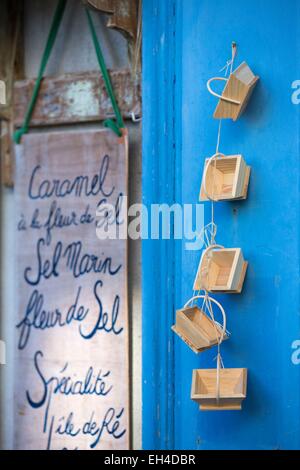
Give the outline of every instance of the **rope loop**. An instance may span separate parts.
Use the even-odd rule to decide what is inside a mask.
[[[228,79],[224,77],[211,77],[207,82],[207,88],[210,93],[214,96],[222,100],[236,105],[240,105],[241,103],[240,101],[236,100],[230,98],[219,94],[213,91],[211,87],[211,82],[214,81],[224,81],[228,82]]]
[[[188,307],[190,303],[197,299],[203,299],[206,304],[208,307],[208,311],[212,320],[214,323],[216,331],[216,338],[219,346],[222,342],[224,338],[224,337],[227,333],[226,326],[226,314],[224,309],[222,305],[215,299],[209,296],[207,292],[206,291],[204,295],[197,295],[188,300],[184,306],[184,308]],[[219,309],[222,315],[223,319],[223,324],[221,325],[217,322],[215,321],[213,311],[211,304],[211,303],[215,304]],[[219,324],[221,327],[221,334],[217,327]]]

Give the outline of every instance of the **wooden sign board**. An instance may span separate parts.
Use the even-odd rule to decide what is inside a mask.
[[[15,449],[129,449],[129,386],[127,281],[127,239],[99,239],[96,234],[96,226],[127,224],[127,219],[120,219],[120,211],[116,210],[116,218],[109,217],[105,204],[126,208],[127,182],[127,137],[121,143],[111,130],[41,133],[24,136],[17,152],[16,179],[17,282],[16,287],[17,302],[15,382]],[[102,219],[96,216],[96,208],[102,208]]]

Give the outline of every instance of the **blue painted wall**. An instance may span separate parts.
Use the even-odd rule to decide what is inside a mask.
[[[299,293],[299,105],[292,104],[292,82],[300,77],[299,58],[299,34],[300,6],[298,0],[253,0],[247,3],[236,0],[171,0],[165,1],[143,0],[143,199],[146,204],[153,202],[197,202],[204,158],[215,153],[218,122],[211,117],[217,102],[206,90],[206,79],[216,75],[229,57],[233,39],[238,45],[237,65],[244,59],[261,79],[242,118],[236,122],[225,120],[222,126],[220,150],[226,154],[241,153],[252,168],[248,200],[236,203],[217,203],[215,213],[218,229],[217,242],[229,247],[241,247],[249,266],[242,294],[216,296],[225,305],[231,338],[221,348],[226,367],[248,367],[248,395],[241,412],[200,412],[190,397],[192,369],[214,367],[215,350],[197,356],[169,332],[176,310],[192,295],[192,285],[201,253],[185,250],[182,242],[143,241],[143,448],[208,449],[300,449],[300,366],[292,363],[292,342],[300,338]],[[210,204],[205,204],[206,223],[210,215]]]

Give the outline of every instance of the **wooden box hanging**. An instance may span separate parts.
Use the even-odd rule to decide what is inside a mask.
[[[240,293],[242,289],[248,263],[244,260],[241,248],[224,248],[219,245],[212,245],[202,253],[193,288],[196,291],[204,289],[210,292],[235,293]]]
[[[201,309],[197,305],[189,306],[187,305],[193,300],[199,298],[204,298],[204,295],[193,297],[185,306],[185,307],[176,311],[176,323],[172,326],[172,330],[196,353],[202,352],[214,346],[228,338],[226,331],[226,317],[222,306],[214,298],[209,298],[209,301],[217,305],[221,312],[223,317],[223,326],[211,318]]]
[[[235,71],[231,73],[229,79],[222,77],[212,77],[207,83],[207,88],[211,94],[219,98],[219,101],[215,110],[213,117],[217,119],[230,118],[236,121],[243,111],[259,78],[260,77],[254,75],[249,66],[244,61]],[[222,80],[227,82],[221,96],[211,89],[210,83],[215,80]]]
[[[225,201],[242,199],[246,200],[250,174],[250,167],[246,165],[245,161],[241,155],[230,155],[226,156],[219,153],[205,160],[205,164],[203,174],[200,193],[200,200],[203,201],[209,200],[220,201]]]
[[[242,401],[246,398],[247,386],[247,369],[243,368],[224,368],[219,370],[219,393],[217,397],[217,376],[218,372],[216,368],[214,369],[193,369],[191,393],[191,399],[199,404],[199,409],[208,411],[219,410],[241,410],[242,406]]]

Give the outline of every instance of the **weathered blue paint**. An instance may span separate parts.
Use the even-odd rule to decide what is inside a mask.
[[[241,247],[249,265],[242,295],[218,295],[226,309],[232,338],[223,345],[223,357],[226,367],[247,367],[249,372],[247,398],[242,412],[200,412],[190,398],[192,368],[214,366],[215,350],[196,356],[177,338],[171,338],[169,331],[175,310],[189,298],[200,254],[185,251],[183,245],[170,242],[144,241],[143,246],[143,442],[144,448],[209,449],[300,449],[300,366],[292,363],[292,342],[300,338],[299,293],[299,107],[291,102],[291,83],[300,77],[299,58],[299,34],[300,6],[298,0],[254,0],[248,3],[237,0],[170,0],[166,1],[144,0],[143,27],[143,196],[145,202],[197,202],[204,158],[215,152],[218,123],[212,117],[216,101],[206,90],[206,80],[217,74],[229,56],[231,41],[235,40],[238,45],[237,65],[244,59],[261,78],[245,114],[238,122],[223,121],[220,150],[226,153],[242,153],[252,169],[248,199],[242,202],[217,204],[215,214],[218,225],[217,241],[229,247]],[[207,221],[210,205],[206,204]]]

